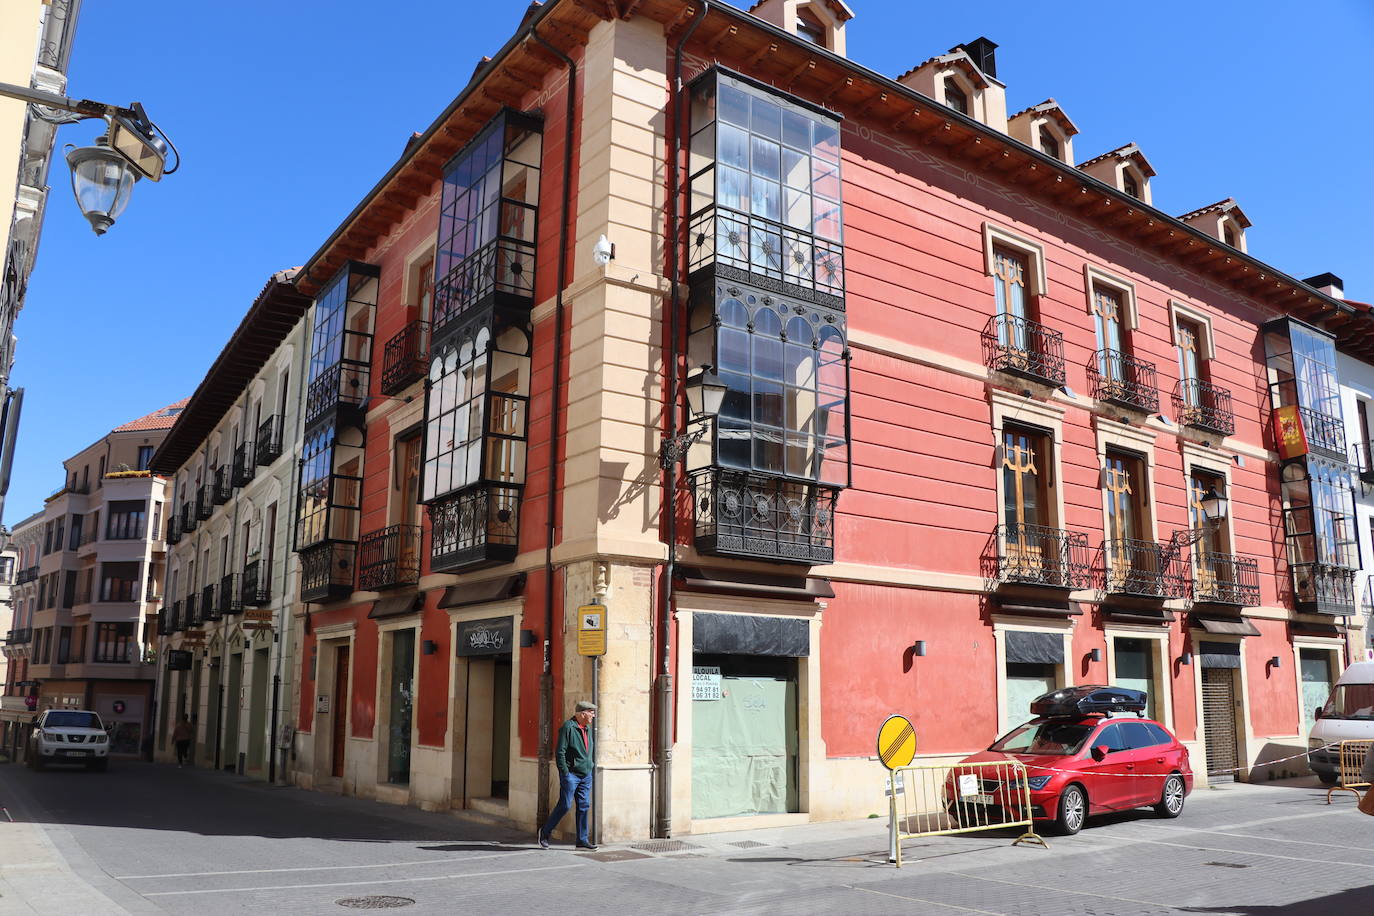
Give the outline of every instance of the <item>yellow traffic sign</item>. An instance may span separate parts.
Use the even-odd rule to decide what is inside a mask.
[[[588,605],[579,607],[578,616],[578,653],[583,656],[598,656],[606,654],[606,607],[601,605]]]
[[[916,735],[914,727],[908,718],[898,715],[892,715],[885,720],[879,730],[877,743],[878,755],[884,766],[891,770],[907,766],[912,762],[916,748]]]

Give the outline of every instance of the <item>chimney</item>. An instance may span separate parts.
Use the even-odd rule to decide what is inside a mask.
[[[1303,280],[1302,282],[1335,299],[1344,299],[1343,280],[1329,271]]]
[[[985,37],[980,37],[972,41],[956,46],[955,50],[962,49],[967,53],[975,65],[987,76],[996,79],[995,49],[999,46]]]

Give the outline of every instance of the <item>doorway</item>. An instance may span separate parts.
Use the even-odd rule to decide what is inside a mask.
[[[471,656],[460,659],[463,694],[461,717],[463,739],[462,746],[459,805],[466,808],[473,799],[507,800],[509,796],[513,663],[510,653]]]
[[[239,736],[242,692],[243,655],[240,651],[229,656],[228,684],[225,695],[225,716],[226,726],[223,742],[222,766],[226,769],[238,771]]]
[[[265,719],[269,668],[269,649],[265,647],[254,651],[252,657],[251,685],[249,707],[248,765],[250,769],[260,771],[266,767],[266,746],[265,733],[267,726]]]
[[[1141,691],[1146,695],[1145,716],[1158,719],[1154,672],[1154,652],[1155,640],[1118,637],[1113,640],[1114,650],[1114,675],[1111,682],[1115,685]]]
[[[1305,733],[1310,730],[1314,721],[1315,712],[1325,704],[1330,695],[1335,679],[1333,675],[1333,652],[1324,648],[1299,648],[1302,712],[1301,731]]]
[[[223,663],[223,657],[211,658],[209,664],[209,680],[206,698],[206,709],[207,709],[204,750],[206,762],[213,766],[217,765],[215,756],[220,747],[218,743],[221,739],[220,732],[223,699],[221,674]]]
[[[694,682],[700,679],[707,687],[692,702],[692,815],[694,819],[795,812],[799,810],[798,664],[795,657],[694,653]]]
[[[1238,763],[1238,751],[1235,702],[1236,695],[1234,669],[1227,667],[1203,667],[1201,674],[1204,736],[1206,744],[1206,764],[1209,782],[1233,781]]]
[[[194,663],[191,675],[191,688],[188,703],[188,711],[193,728],[192,748],[190,758],[192,764],[197,758],[197,740],[203,742],[200,729],[197,727],[200,721],[202,671],[203,663],[201,659],[197,658]],[[203,754],[205,745],[201,743],[198,750]]]
[[[349,690],[350,650],[348,644],[337,647],[335,658],[335,671],[333,693],[331,699],[331,776],[342,779],[345,772],[346,730]]]

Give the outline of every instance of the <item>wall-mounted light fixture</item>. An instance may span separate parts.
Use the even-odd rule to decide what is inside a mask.
[[[1102,652],[1101,648],[1094,648],[1090,650],[1089,655],[1090,660],[1095,663],[1102,661]]]
[[[1277,668],[1281,667],[1281,658],[1277,655],[1269,658],[1268,664],[1270,667]]]
[[[521,629],[520,634],[520,646],[524,648],[534,647],[537,643],[537,634],[532,629]]]
[[[438,643],[434,640],[426,639],[422,641],[422,651],[424,655],[435,655],[438,651]]]
[[[1178,660],[1180,665],[1185,666],[1190,666],[1192,663],[1192,653],[1188,651],[1184,651],[1180,656]]]
[[[927,653],[927,645],[925,640],[917,640],[909,647],[913,657],[924,657]]]

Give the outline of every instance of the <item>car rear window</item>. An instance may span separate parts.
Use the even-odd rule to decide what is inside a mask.
[[[102,728],[100,721],[96,714],[89,712],[65,711],[54,711],[48,713],[44,723],[46,727]]]
[[[1161,743],[1144,722],[1123,722],[1118,724],[1118,728],[1122,729],[1128,747],[1135,748],[1143,748],[1155,746]]]
[[[1150,723],[1145,723],[1145,727],[1149,730],[1151,734],[1155,739],[1155,744],[1162,745],[1167,744],[1171,744],[1174,740],[1168,731],[1158,724]]]
[[[1073,722],[1033,722],[1020,726],[991,746],[990,750],[1011,753],[1064,756],[1077,753],[1094,726]]]

